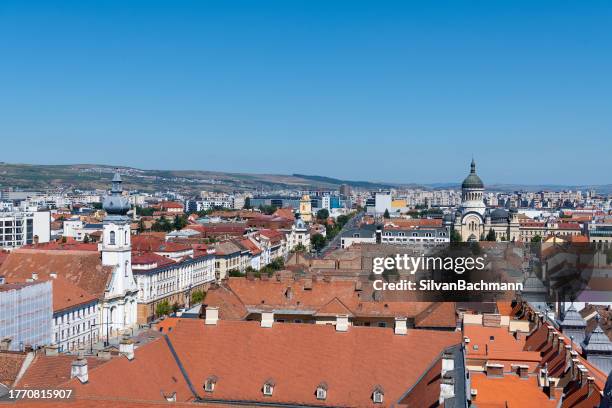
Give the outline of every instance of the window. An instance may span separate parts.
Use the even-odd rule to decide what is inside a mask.
[[[204,385],[204,390],[207,392],[213,392],[217,381],[217,377],[215,376],[210,376],[206,381]]]
[[[384,395],[382,388],[379,386],[377,386],[374,390],[372,396],[373,402],[376,403],[383,403]]]
[[[317,386],[316,393],[316,398],[319,400],[325,400],[327,396],[327,391],[328,387],[326,383],[324,382],[323,382]]]
[[[272,396],[274,387],[274,382],[271,380],[267,380],[263,387],[263,392],[264,396]]]
[[[115,232],[113,231],[110,232],[109,244],[111,245],[115,245]]]

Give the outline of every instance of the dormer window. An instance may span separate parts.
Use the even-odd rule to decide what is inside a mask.
[[[377,385],[374,389],[372,395],[373,402],[378,404],[382,404],[384,399],[384,392],[381,386]]]
[[[217,377],[215,376],[210,376],[206,381],[204,385],[204,389],[206,393],[207,392],[212,393],[214,390],[216,385],[217,379]]]
[[[270,379],[266,381],[263,386],[263,392],[264,396],[272,396],[273,394],[275,384],[273,380],[271,379]]]
[[[316,389],[316,396],[317,400],[325,400],[327,397],[327,393],[328,387],[326,383],[324,382],[323,382],[319,384]]]

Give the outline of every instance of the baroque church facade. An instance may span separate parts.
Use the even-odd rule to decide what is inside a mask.
[[[473,159],[472,160],[469,173],[462,183],[462,194],[461,205],[451,217],[447,218],[447,222],[459,235],[464,242],[484,240],[492,231],[495,235],[496,241],[518,241],[520,236],[519,230],[518,213],[515,208],[506,209],[500,208],[493,209],[488,208],[484,200],[484,184],[476,172],[476,165]]]
[[[132,272],[131,257],[131,242],[130,219],[127,215],[130,208],[129,199],[123,195],[121,176],[116,172],[112,181],[111,193],[103,199],[103,208],[107,214],[103,222],[103,232],[101,241],[98,248],[100,252],[103,266],[112,268],[112,274],[107,284],[101,304],[101,335],[105,337],[115,335],[128,328],[135,326],[137,321],[137,297],[138,289]]]

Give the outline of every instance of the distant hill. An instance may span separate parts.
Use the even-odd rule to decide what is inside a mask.
[[[293,176],[300,179],[304,179],[327,184],[334,185],[338,186],[344,184],[350,185],[352,187],[357,187],[367,189],[384,189],[397,188],[399,184],[394,184],[380,183],[364,181],[357,181],[343,180],[329,177],[313,175],[293,174]]]
[[[318,176],[259,174],[233,173],[191,170],[146,170],[129,167],[117,167],[105,165],[85,164],[61,165],[46,165],[12,164],[0,162],[0,188],[13,187],[28,190],[53,190],[81,189],[85,190],[100,189],[107,189],[113,172],[117,169],[122,174],[126,188],[149,192],[169,189],[194,194],[202,190],[221,191],[261,190],[266,191],[282,189],[334,189],[343,184],[370,189],[391,188],[392,184],[365,182],[353,182]]]
[[[195,194],[202,190],[226,192],[251,190],[266,191],[284,189],[336,189],[343,183],[355,188],[372,190],[396,188],[459,189],[459,183],[403,184],[380,182],[343,180],[325,176],[297,174],[288,175],[235,173],[193,170],[146,170],[129,167],[118,167],[124,179],[126,188],[148,192],[168,190],[180,191],[186,194]],[[86,190],[99,189],[103,190],[108,189],[112,174],[117,167],[104,165],[89,164],[49,165],[14,164],[0,162],[0,189],[12,187],[28,190],[44,191],[51,189],[55,190],[80,189]],[[601,193],[612,193],[612,184],[596,186],[585,185],[581,186],[498,184],[485,186],[490,191],[527,191],[580,189],[584,191],[591,188]]]

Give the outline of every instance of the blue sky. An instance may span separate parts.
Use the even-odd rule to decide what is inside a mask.
[[[599,184],[612,183],[612,4],[608,1],[291,1],[250,1],[98,2],[0,2],[0,161],[50,164],[63,163],[100,163],[144,168],[191,169],[265,173],[307,173],[343,178],[401,182],[445,182],[463,179],[473,154],[485,183],[524,183]]]

